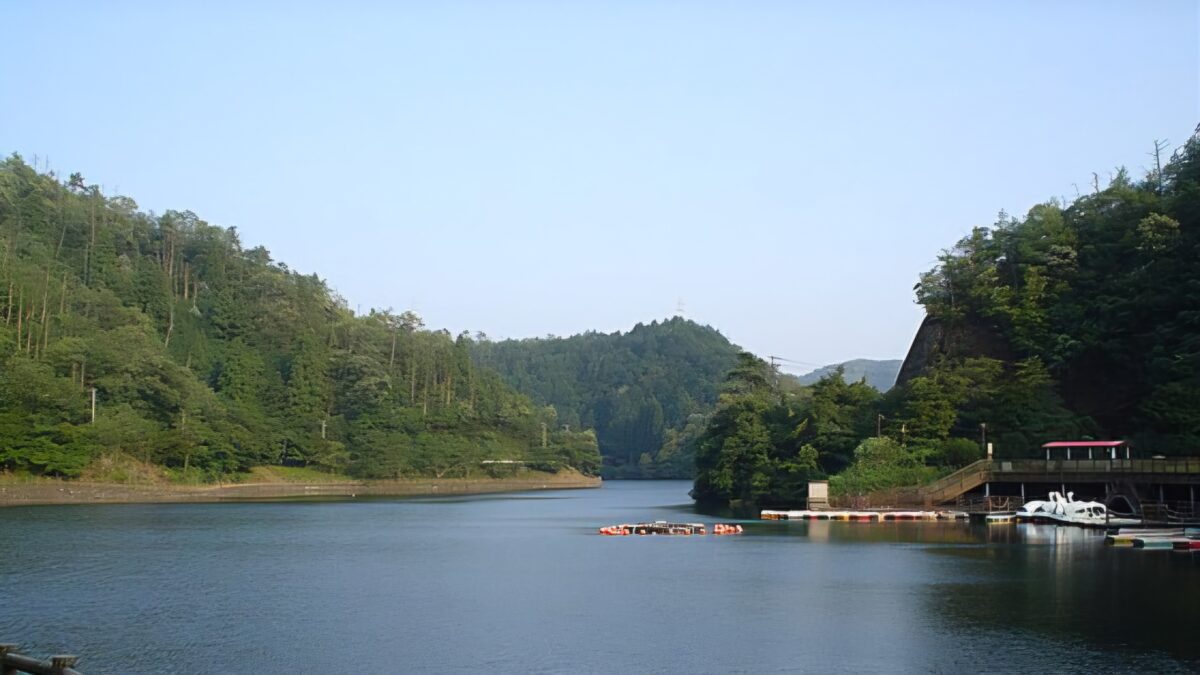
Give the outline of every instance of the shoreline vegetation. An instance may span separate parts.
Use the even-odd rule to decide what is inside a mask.
[[[302,274],[273,258],[267,248],[243,246],[236,229],[211,225],[189,211],[146,212],[128,197],[108,195],[78,174],[41,173],[14,154],[0,162],[0,469],[25,474],[86,480],[90,463],[120,453],[178,476],[182,483],[211,482],[261,466],[307,467],[366,480],[473,474],[495,464],[516,464],[549,470],[570,466],[587,475],[599,471],[601,460],[594,432],[558,423],[554,408],[538,405],[471,360],[472,335],[428,328],[416,313],[377,307],[360,312],[316,274]]]
[[[401,497],[502,493],[541,490],[598,488],[603,483],[599,477],[588,476],[572,469],[563,469],[556,473],[528,470],[510,476],[494,477],[489,476],[445,478],[428,477],[395,479],[357,479],[314,472],[303,480],[278,472],[279,467],[258,467],[268,470],[252,473],[245,481],[190,485],[167,482],[120,482],[113,480],[73,480],[0,474],[0,507],[38,505],[142,503],[200,503],[308,498]]]
[[[804,502],[809,481],[829,479],[829,496],[858,500],[928,482],[987,456],[1000,460],[1036,459],[1044,442],[1067,440],[1124,440],[1144,455],[1191,456],[1200,444],[1200,265],[1200,129],[1164,163],[1157,149],[1155,167],[1139,178],[1119,168],[1104,187],[1097,176],[1089,193],[1033,205],[1023,218],[1001,212],[991,227],[977,227],[937,257],[936,267],[920,275],[914,291],[926,314],[892,388],[883,394],[835,369],[808,387],[789,390],[778,374],[778,365],[744,352],[726,381],[695,443],[697,501],[782,506]]]

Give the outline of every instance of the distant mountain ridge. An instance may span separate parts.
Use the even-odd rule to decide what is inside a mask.
[[[814,384],[822,378],[834,372],[840,365],[844,370],[844,379],[848,382],[855,382],[865,378],[867,384],[881,392],[886,392],[894,386],[903,361],[898,359],[888,360],[856,359],[837,364],[830,364],[797,377],[801,384],[808,385]]]

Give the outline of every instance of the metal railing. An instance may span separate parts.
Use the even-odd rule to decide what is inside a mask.
[[[968,499],[964,496],[959,496],[955,503],[955,508],[973,513],[1013,512],[1024,503],[1019,497],[1007,496],[987,496]]]
[[[1141,506],[1141,516],[1144,521],[1169,524],[1191,524],[1200,521],[1197,517],[1197,512],[1194,504],[1190,502],[1158,502],[1142,501]]]
[[[1200,484],[1200,456],[1153,459],[1050,459],[979,460],[921,488],[920,495],[929,503],[936,503],[957,497],[987,482],[1003,479],[1005,475],[1018,474],[1049,478],[1066,478],[1072,475],[1103,474],[1125,477],[1132,476],[1190,476],[1188,483],[1193,479]]]
[[[1066,473],[1101,473],[1171,475],[1190,474],[1200,476],[1200,457],[1182,457],[1158,459],[1027,459],[999,460],[992,461],[992,471],[999,473],[1043,473],[1047,474]]]
[[[875,491],[868,494],[829,496],[827,508],[858,510],[888,508],[897,508],[921,504],[921,494],[919,488],[909,487],[901,487]]]
[[[923,498],[937,502],[957,495],[970,490],[986,481],[992,469],[992,462],[983,458],[921,488],[920,493]]]
[[[22,673],[33,675],[81,675],[73,667],[78,659],[76,656],[64,655],[51,656],[49,661],[43,661],[17,653],[19,649],[19,645],[8,643],[0,643],[0,675],[18,675]]]

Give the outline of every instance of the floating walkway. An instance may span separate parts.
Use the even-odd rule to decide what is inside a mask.
[[[829,510],[762,510],[759,518],[766,520],[830,520],[863,522],[965,520],[968,516],[967,512],[957,511],[865,511],[849,510],[845,511]]]
[[[1130,547],[1153,550],[1200,551],[1200,528],[1149,529],[1129,528],[1122,528],[1115,533],[1106,535],[1105,544],[1121,547]]]

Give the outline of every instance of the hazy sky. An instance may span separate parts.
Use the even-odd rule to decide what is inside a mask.
[[[415,308],[431,326],[514,337],[623,329],[683,310],[753,351],[814,363],[903,356],[922,315],[911,294],[919,273],[972,226],[991,224],[1000,208],[1019,214],[1046,198],[1073,195],[1121,164],[1140,173],[1156,138],[1181,144],[1200,120],[1200,21],[1196,2],[933,2],[652,2],[193,3],[189,9],[145,3],[8,2],[0,5],[5,55],[0,60],[0,153],[15,151],[134,198],[145,210],[190,209],[211,223],[237,227],[246,246],[264,245],[295,270],[318,273],[354,307]]]

